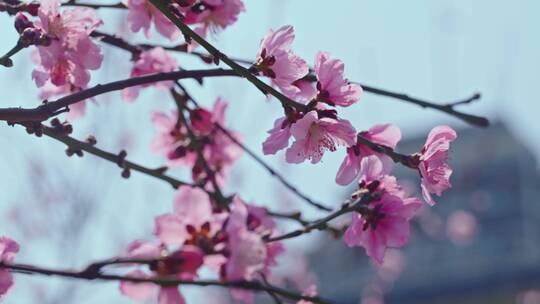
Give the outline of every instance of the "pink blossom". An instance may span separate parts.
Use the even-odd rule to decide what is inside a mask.
[[[90,80],[89,70],[95,70],[100,67],[103,57],[100,47],[89,36],[98,26],[102,25],[102,21],[97,17],[92,9],[83,8],[67,9],[60,13],[60,0],[47,0],[40,3],[39,14],[40,21],[36,23],[37,27],[43,30],[52,42],[47,46],[42,45],[38,46],[38,66],[32,73],[38,87],[43,86],[47,80],[57,86],[71,85],[76,88],[85,88]]]
[[[340,106],[347,107],[357,102],[362,94],[362,89],[359,85],[348,83],[344,77],[344,66],[343,62],[337,59],[330,59],[329,53],[324,52],[320,52],[316,54],[315,63],[315,72],[318,81],[317,84],[318,94],[315,100],[334,106]]]
[[[370,155],[375,155],[380,158],[383,163],[386,173],[389,173],[392,165],[392,160],[387,156],[381,153],[375,152],[368,147],[360,143],[355,144],[347,149],[347,154],[342,163],[336,176],[336,183],[343,185],[349,185],[359,174],[362,159]],[[372,127],[367,131],[359,133],[360,136],[374,143],[394,149],[401,138],[401,131],[397,126],[389,124],[385,124],[381,125],[376,125]]]
[[[366,210],[353,214],[353,219],[351,224],[345,233],[344,240],[348,246],[363,246],[367,254],[380,264],[383,260],[387,246],[396,248],[404,246],[408,239],[409,235],[409,225],[408,221],[417,213],[422,204],[419,199],[412,197],[406,197],[405,193],[397,183],[395,177],[385,174],[381,160],[377,157],[373,155],[363,159],[361,168],[362,174],[359,185],[361,191],[368,191],[371,193],[379,195],[381,198],[371,202]],[[354,194],[352,198],[357,198]]]
[[[186,244],[199,247],[206,254],[218,254],[220,249],[220,243],[224,240],[220,234],[226,214],[220,213],[214,213],[210,199],[207,193],[200,189],[186,186],[182,186],[178,189],[174,204],[174,213],[158,216],[155,221],[155,228],[154,233],[160,240],[163,244],[181,246]]]
[[[267,255],[267,251],[265,243],[260,234],[250,230],[248,227],[248,210],[245,204],[236,196],[232,204],[230,215],[226,230],[228,234],[230,251],[230,255],[227,262],[226,269],[226,275],[229,280],[250,280],[254,279],[256,273],[264,269]]]
[[[195,131],[201,134],[209,134],[214,128],[213,116],[211,112],[205,109],[201,108],[197,108],[189,112],[190,116],[190,120]]]
[[[128,246],[128,256],[134,258],[157,259],[156,267],[152,267],[151,273],[145,272],[139,269],[130,272],[127,276],[138,278],[154,278],[163,277],[174,278],[182,280],[190,280],[196,278],[197,271],[203,262],[203,254],[198,248],[191,246],[185,246],[178,250],[169,254],[162,247],[143,241],[136,241]],[[136,283],[124,281],[120,283],[120,292],[133,300],[143,302],[148,301],[153,298],[157,298],[158,304],[181,304],[185,303],[184,299],[177,287],[163,286],[164,287],[150,283]]]
[[[0,262],[9,264],[14,262],[15,255],[19,250],[19,246],[17,242],[7,237],[0,237]],[[12,274],[9,270],[2,268],[0,271],[0,299],[10,290],[13,285],[13,278]]]
[[[130,74],[130,77],[137,77],[162,72],[172,72],[178,67],[176,60],[171,56],[161,47],[157,47],[141,53],[134,65]],[[173,87],[174,83],[171,81],[162,81],[164,82],[159,82],[126,88],[122,92],[123,99],[127,101],[133,101],[138,97],[140,89],[145,87],[152,86],[165,89],[169,89]]]
[[[290,136],[291,138],[290,125],[287,121],[286,117],[277,119],[274,123],[274,127],[268,131],[269,135],[263,144],[263,153],[267,155],[270,154],[276,154],[278,151],[288,147]]]
[[[279,243],[272,243],[268,244],[264,242],[263,236],[272,236],[275,228],[275,223],[268,215],[266,209],[259,207],[254,207],[246,204],[238,197],[234,197],[226,229],[228,238],[228,250],[230,253],[224,266],[224,274],[227,280],[254,280],[259,273],[268,275],[270,272],[270,267],[275,265],[276,257],[283,252],[283,246]],[[231,293],[233,297],[246,303],[253,303],[254,299],[252,293],[241,290],[233,289]]]
[[[424,198],[428,204],[433,206],[435,202],[432,198],[431,193],[441,196],[443,191],[451,187],[449,179],[452,173],[452,170],[447,163],[449,155],[450,143],[457,138],[456,132],[448,126],[437,126],[429,134],[425,144],[419,156],[419,163],[418,168],[422,177],[421,187]]]
[[[126,0],[125,3],[128,8],[128,13],[127,22],[132,32],[139,32],[142,28],[147,38],[150,37],[150,28],[153,20],[156,31],[173,42],[177,40],[180,36],[180,30],[165,16],[156,8],[153,5],[149,0]]]
[[[291,126],[291,133],[296,140],[286,152],[286,160],[290,163],[300,163],[309,158],[314,165],[320,161],[326,150],[335,151],[338,145],[347,146],[353,146],[356,132],[349,121],[345,120],[326,117],[319,118],[318,111],[309,111],[306,115]]]
[[[273,84],[277,86],[289,97],[293,97],[301,92],[300,88],[294,85],[293,83],[307,75],[309,71],[307,63],[291,51],[291,45],[294,39],[294,30],[292,26],[285,26],[275,31],[270,30],[261,43],[261,47],[254,67],[260,72],[271,79]]]
[[[408,240],[409,236],[409,221],[421,206],[421,202],[416,199],[405,201],[398,197],[390,194],[383,194],[380,199],[369,204],[368,209],[361,214],[357,213],[353,214],[352,223],[346,231],[344,237],[344,241],[349,247],[358,246],[362,246],[366,250],[366,254],[371,257],[378,263],[382,263],[385,254],[386,248],[391,247],[396,248],[404,246]]]
[[[198,28],[198,32],[204,35],[209,31],[216,32],[225,28],[235,23],[238,19],[239,14],[245,11],[245,6],[241,0],[204,0],[197,4],[196,3],[197,8],[188,10],[185,15],[185,22],[188,24],[201,24],[201,27]]]

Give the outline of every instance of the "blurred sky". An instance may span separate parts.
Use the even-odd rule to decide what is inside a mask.
[[[540,70],[539,1],[438,0],[383,1],[245,0],[247,11],[234,26],[214,36],[215,45],[230,56],[252,59],[256,55],[260,41],[269,29],[291,24],[297,32],[293,49],[311,64],[317,50],[328,51],[346,63],[346,76],[351,80],[443,103],[462,99],[476,92],[482,93],[482,101],[462,107],[463,111],[489,117],[493,121],[503,121],[538,157],[540,153],[540,91],[537,86]],[[19,239],[24,244],[18,261],[55,266],[82,266],[90,260],[116,255],[132,239],[150,236],[154,215],[169,211],[174,193],[168,186],[134,172],[130,181],[123,180],[117,167],[90,156],[68,159],[61,144],[51,139],[27,136],[22,128],[3,125],[0,129],[0,144],[4,149],[0,167],[0,205],[5,211],[0,222],[0,233]],[[94,104],[88,104],[88,115],[75,123],[75,136],[82,139],[90,132],[98,137],[98,146],[115,152],[127,145],[130,159],[155,167],[162,165],[162,159],[151,154],[148,145],[155,131],[149,119],[149,111],[173,108],[168,95],[155,89],[148,89],[131,106],[121,101],[119,92],[97,97]],[[77,241],[75,253],[68,262],[46,235],[25,243],[22,228],[13,225],[11,210],[14,204],[29,204],[30,200],[40,200],[30,190],[46,181],[45,189],[62,192],[67,183],[83,198],[91,202],[92,216]],[[276,101],[269,102],[251,85],[238,78],[207,80],[203,89],[193,82],[188,82],[193,95],[203,104],[210,106],[219,94],[230,101],[228,116],[231,127],[243,133],[245,142],[260,154],[262,141],[282,109]],[[376,123],[393,122],[402,128],[404,138],[426,135],[433,126],[444,123],[459,129],[469,127],[449,116],[383,97],[365,94],[360,104],[339,111],[341,116],[348,119],[361,131]],[[334,184],[334,178],[344,153],[340,150],[334,154],[327,153],[320,165],[283,166],[283,153],[265,158],[279,168],[305,192],[328,205],[339,204],[344,190]],[[295,198],[286,195],[284,189],[248,158],[244,157],[233,172],[228,191],[241,193],[246,200],[271,206],[305,210],[307,216],[317,215]],[[32,66],[29,49],[14,56],[14,69],[0,68],[1,107],[38,105],[37,90],[30,77]],[[105,45],[104,69],[92,76],[92,84],[126,78],[130,68],[129,55]],[[129,36],[125,26],[125,12],[101,10],[100,14],[106,21],[105,31],[144,41],[143,35]],[[17,37],[12,25],[13,20],[3,13],[0,17],[0,52],[6,52],[16,41]],[[89,291],[81,303],[93,303],[97,297],[106,297],[117,291],[114,284],[92,283],[90,288],[110,291],[99,295]],[[181,67],[188,69],[206,67],[198,61],[185,55],[177,55]],[[43,166],[47,173],[40,179],[29,173],[29,160]],[[18,303],[25,293],[23,287],[17,287],[6,303]],[[43,282],[43,279],[17,277],[22,282]],[[298,242],[304,247],[312,237],[307,237]],[[172,170],[179,176],[187,176],[182,170]],[[80,199],[76,197],[63,200],[79,203]],[[154,33],[152,41],[164,42]],[[54,208],[51,214],[62,217]],[[27,209],[28,214],[38,209]]]

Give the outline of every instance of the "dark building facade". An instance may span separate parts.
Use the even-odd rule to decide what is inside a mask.
[[[370,294],[370,288],[384,291],[384,303],[431,303],[491,303],[515,303],[516,294],[523,290],[540,288],[540,175],[535,157],[500,123],[486,129],[466,129],[458,132],[459,138],[452,147],[452,158],[451,163],[454,173],[451,180],[453,187],[440,198],[436,206],[425,211],[413,224],[413,234],[408,245],[400,251],[404,259],[402,270],[395,280],[382,280],[377,269],[366,257],[362,248],[349,249],[340,241],[325,240],[321,242],[321,248],[311,256],[311,262],[319,278],[320,292],[338,303],[359,303]],[[458,211],[474,216],[474,228],[462,226],[471,224],[458,222],[452,223],[452,228],[472,235],[470,240],[460,243],[449,237],[449,218]],[[418,177],[416,172],[399,168],[395,173],[399,180],[417,183]],[[424,139],[400,143],[399,150],[405,153],[417,151],[423,144]]]

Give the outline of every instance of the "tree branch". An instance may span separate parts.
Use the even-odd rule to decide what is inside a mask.
[[[130,78],[101,85],[99,84],[95,86],[69,95],[54,101],[46,102],[42,105],[33,109],[15,108],[6,108],[0,109],[0,120],[2,120],[14,123],[19,122],[31,122],[29,121],[40,122],[46,120],[58,114],[57,111],[74,104],[93,97],[109,92],[121,90],[129,87],[162,81],[170,81],[191,78],[197,79],[209,77],[236,76],[235,72],[231,70],[217,69],[210,69],[208,70],[192,70],[190,71],[184,70],[165,73],[160,73],[137,77]]]
[[[16,45],[0,58],[0,65],[7,67],[11,67],[13,66],[13,62],[10,57],[14,55],[23,49],[24,49],[23,43],[17,42]]]
[[[127,9],[127,8],[122,2],[107,4],[101,4],[85,3],[81,3],[74,0],[69,0],[68,2],[62,3],[62,6],[86,7],[96,9],[106,8],[121,9]]]
[[[119,154],[114,154],[100,149],[89,143],[80,141],[67,135],[60,134],[52,128],[43,125],[43,134],[47,136],[63,143],[73,151],[81,150],[100,158],[107,160],[118,165],[120,159]],[[166,168],[151,169],[127,160],[122,161],[124,168],[130,169],[161,180],[166,182],[176,189],[180,186],[200,187],[197,185],[178,180],[164,173]]]
[[[328,222],[342,215],[352,212],[357,212],[362,213],[367,211],[367,205],[371,202],[377,199],[378,196],[368,193],[363,192],[359,198],[354,201],[349,201],[344,203],[340,209],[320,219],[309,224],[304,226],[304,228],[292,231],[288,233],[278,236],[274,237],[270,237],[265,240],[267,242],[272,242],[295,238],[304,234],[308,234],[314,230],[324,230],[328,229]]]
[[[402,101],[414,104],[424,108],[434,109],[445,113],[455,117],[469,124],[480,127],[485,127],[489,126],[489,120],[484,117],[469,114],[458,111],[454,109],[454,106],[461,104],[469,103],[480,99],[481,95],[478,93],[473,94],[472,96],[462,101],[441,105],[416,98],[411,97],[406,94],[384,90],[373,87],[360,84],[364,90],[364,91],[379,95],[393,98]]]
[[[330,301],[317,297],[306,296],[296,292],[291,291],[278,287],[254,281],[232,281],[226,282],[214,280],[199,280],[195,281],[185,280],[179,280],[175,278],[167,277],[144,278],[125,276],[114,274],[106,274],[101,272],[102,262],[91,264],[82,271],[64,270],[40,267],[22,264],[8,264],[0,261],[0,268],[8,269],[16,273],[28,275],[42,275],[84,280],[119,281],[138,283],[151,283],[162,286],[176,286],[180,285],[201,286],[214,286],[228,288],[236,288],[260,292],[273,293],[289,299],[297,301],[302,300],[323,304],[331,304]],[[126,263],[144,264],[157,261],[134,260],[125,260]]]

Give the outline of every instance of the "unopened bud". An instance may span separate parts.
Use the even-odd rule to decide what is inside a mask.
[[[20,36],[20,40],[19,40],[22,45],[26,47],[32,45],[39,44],[40,40],[42,36],[41,30],[31,27],[30,27],[23,30]]]
[[[16,15],[14,23],[14,26],[18,33],[21,34],[25,29],[34,27],[33,26],[33,24],[23,13],[19,12]]]
[[[127,179],[128,178],[130,177],[130,172],[129,168],[124,168],[122,171],[121,175],[122,177]]]
[[[87,139],[86,137],[86,142],[91,145],[95,145],[97,144],[97,140],[94,135],[88,135]]]

